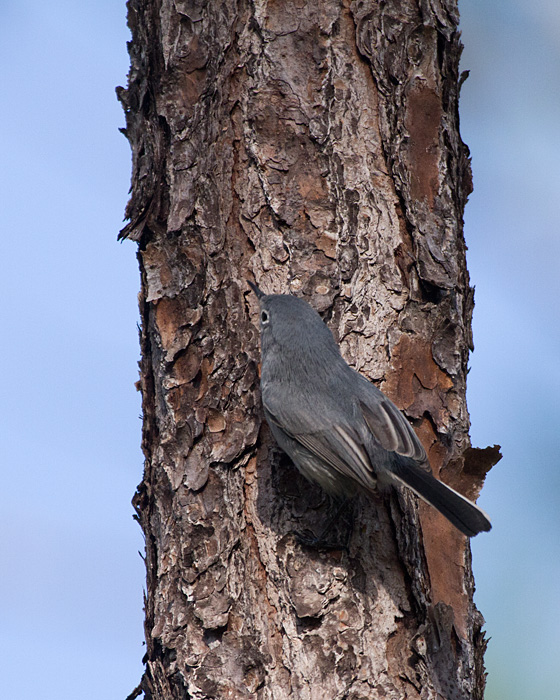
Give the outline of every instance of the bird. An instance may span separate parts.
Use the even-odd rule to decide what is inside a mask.
[[[425,450],[408,420],[392,401],[375,385],[347,364],[330,330],[319,315],[304,299],[288,294],[265,294],[253,282],[247,281],[260,303],[261,365],[261,394],[265,418],[278,445],[290,458],[305,478],[333,496],[346,499],[361,491],[371,494],[387,484],[405,486],[437,510],[462,533],[469,537],[491,529],[490,518],[480,507],[435,477],[431,470]]]

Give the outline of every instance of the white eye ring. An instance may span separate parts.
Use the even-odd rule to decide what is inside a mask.
[[[269,314],[266,310],[262,310],[261,313],[261,321],[262,325],[267,325],[269,322]]]

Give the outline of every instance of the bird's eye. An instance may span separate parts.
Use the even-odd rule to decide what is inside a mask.
[[[269,314],[266,310],[262,310],[261,313],[261,323],[264,325],[268,324],[269,320]]]

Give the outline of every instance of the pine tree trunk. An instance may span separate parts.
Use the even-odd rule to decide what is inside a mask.
[[[149,699],[256,698],[269,699],[482,698],[484,685],[482,618],[474,606],[469,542],[437,513],[403,492],[358,499],[333,534],[349,534],[348,550],[316,551],[300,545],[293,531],[319,531],[333,508],[328,498],[304,480],[275,445],[262,418],[258,380],[258,306],[245,281],[252,278],[268,293],[291,293],[305,297],[327,319],[348,362],[380,386],[413,421],[437,476],[474,499],[497,451],[470,449],[465,391],[473,299],[466,268],[461,216],[471,185],[468,150],[459,136],[458,104],[460,44],[454,0],[364,2],[248,2],[128,0],[131,67],[128,90],[120,89],[133,156],[132,194],[122,235],[137,241],[143,288],[140,294],[145,472],[134,501],[146,539],[146,668],[141,689]]]

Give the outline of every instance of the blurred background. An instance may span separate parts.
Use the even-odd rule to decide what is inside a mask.
[[[474,446],[502,444],[503,459],[490,472],[479,502],[493,517],[492,536],[474,538],[472,548],[477,591],[474,598],[485,618],[489,643],[486,658],[488,677],[486,700],[558,699],[560,694],[556,671],[560,649],[560,227],[558,211],[560,200],[560,3],[554,0],[525,3],[520,0],[459,0],[464,48],[461,67],[471,72],[462,89],[460,107],[462,138],[471,148],[474,189],[465,212],[465,230],[471,279],[476,288],[473,324],[475,351],[471,356],[468,383],[468,404],[472,420],[471,438]]]
[[[144,649],[142,625],[143,540],[129,501],[142,474],[140,399],[133,386],[137,378],[137,294],[139,282],[134,243],[117,244],[130,180],[130,149],[118,128],[125,124],[113,87],[126,84],[128,66],[125,0],[50,0],[3,0],[0,4],[0,79],[5,108],[0,112],[0,132],[3,268],[2,344],[3,390],[0,419],[3,502],[1,511],[0,646],[5,697],[16,700],[107,697],[124,698],[140,681]],[[493,517],[493,534],[472,540],[477,603],[485,617],[489,643],[487,700],[558,700],[557,666],[560,649],[560,432],[558,428],[560,385],[560,241],[558,219],[560,171],[560,4],[555,0],[525,1],[464,0],[460,3],[464,48],[461,68],[471,71],[460,96],[462,137],[471,149],[475,189],[467,207],[465,226],[471,278],[477,289],[474,328],[476,350],[472,356],[468,396],[474,446],[501,444],[504,458],[491,472],[479,502]]]

